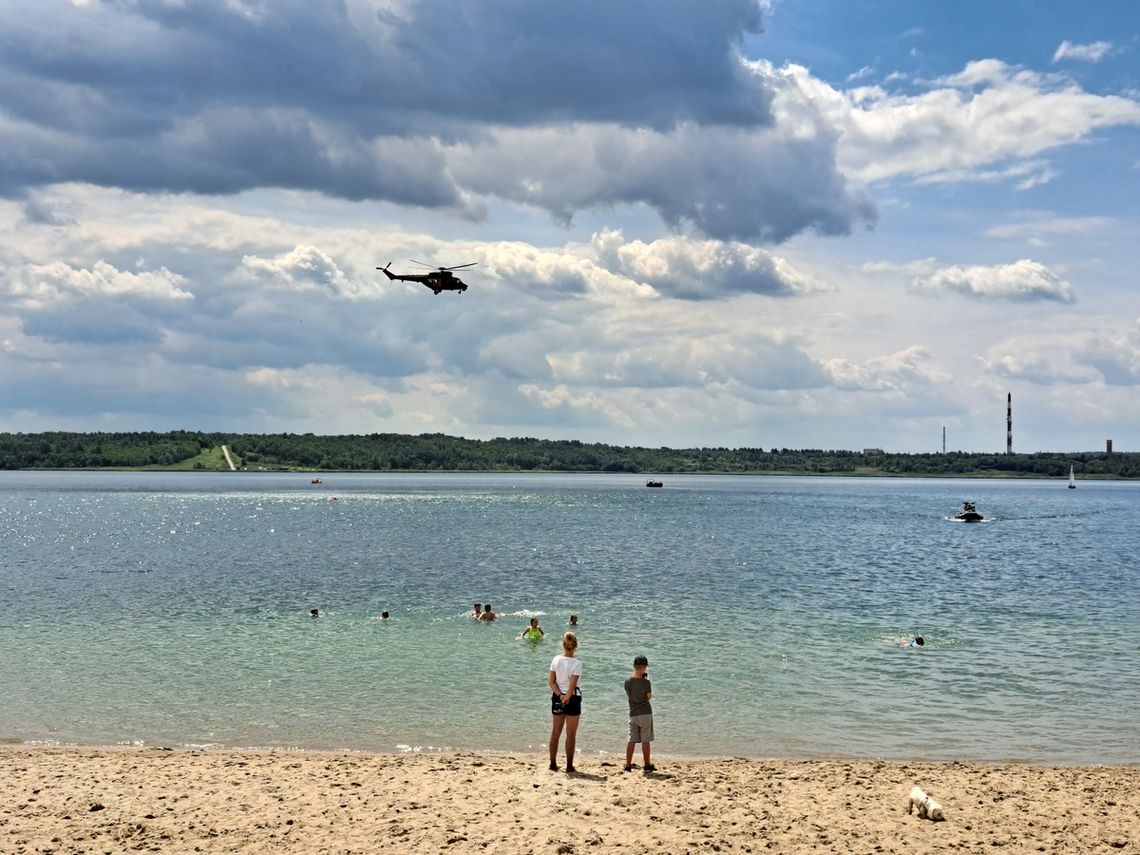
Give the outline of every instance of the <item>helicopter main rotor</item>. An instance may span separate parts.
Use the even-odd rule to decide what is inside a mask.
[[[479,262],[474,262],[448,267],[432,265],[411,258],[411,262],[425,268],[441,272],[448,272],[466,268],[477,265]]]

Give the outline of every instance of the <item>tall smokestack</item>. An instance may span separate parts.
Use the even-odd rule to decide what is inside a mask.
[[[1013,454],[1012,427],[1012,398],[1011,393],[1007,393],[1007,441],[1006,454]]]

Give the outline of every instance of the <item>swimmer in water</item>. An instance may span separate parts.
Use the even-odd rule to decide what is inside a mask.
[[[539,622],[536,617],[532,617],[528,626],[520,635],[520,637],[530,641],[537,641],[542,639],[545,634],[543,629],[539,626]]]
[[[578,627],[578,618],[577,614],[570,614],[569,619],[569,626],[574,627]]]
[[[921,647],[925,645],[925,642],[923,636],[917,635],[907,643],[909,647]]]

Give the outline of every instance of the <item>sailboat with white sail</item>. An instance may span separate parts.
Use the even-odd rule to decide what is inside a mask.
[[[1068,487],[1068,489],[1076,489],[1076,484],[1075,479],[1074,468],[1071,464],[1070,469]]]

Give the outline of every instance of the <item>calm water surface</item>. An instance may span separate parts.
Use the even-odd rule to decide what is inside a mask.
[[[664,489],[648,490],[637,475],[329,474],[313,486],[308,475],[0,472],[0,741],[302,747],[391,751],[414,749],[532,750],[544,747],[550,723],[545,675],[570,611],[580,613],[585,705],[578,746],[586,753],[623,751],[626,710],[621,683],[637,653],[649,656],[660,753],[808,757],[824,755],[1140,763],[1140,483],[1082,482],[1076,491],[1059,482],[666,476]],[[949,519],[966,497],[976,501],[987,522],[966,525]],[[466,617],[473,601],[490,601],[504,618],[486,626]],[[551,636],[536,645],[516,637],[534,614]],[[897,644],[917,632],[928,641],[920,651]]]

